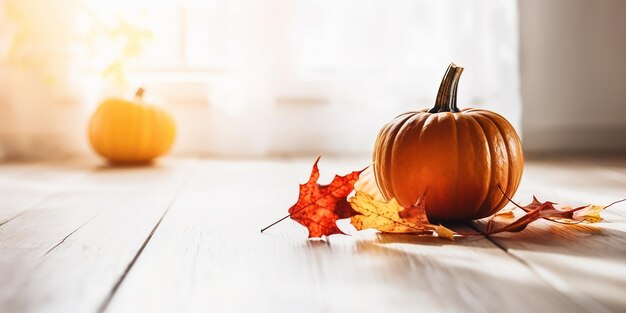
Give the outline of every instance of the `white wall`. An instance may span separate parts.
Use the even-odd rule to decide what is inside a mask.
[[[573,151],[581,150],[614,151],[626,151],[626,0],[520,0],[521,61],[520,59],[523,107],[522,124],[525,150],[529,151],[548,150]]]

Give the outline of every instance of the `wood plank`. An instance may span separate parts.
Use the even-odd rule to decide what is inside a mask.
[[[451,242],[435,238],[423,238],[407,235],[375,235],[366,232],[355,236],[332,236],[326,241],[306,241],[306,233],[302,227],[291,221],[285,221],[262,235],[258,230],[282,215],[297,198],[297,183],[307,179],[311,164],[307,162],[231,162],[203,161],[186,185],[105,311],[109,313],[124,312],[237,312],[246,310],[258,312],[409,312],[422,311],[445,312],[534,312],[591,312],[587,307],[573,301],[542,280],[538,274],[481,236],[470,237]],[[357,162],[345,163],[322,160],[322,182],[331,180],[330,174],[347,172]]]
[[[84,160],[68,160],[68,161],[37,163],[0,163],[0,225],[5,223],[45,200],[47,198],[63,189],[68,184],[74,181],[84,175],[93,168],[93,162],[89,162]]]
[[[588,310],[596,312],[626,312],[626,261],[626,205],[620,204],[603,213],[605,223],[588,226],[565,226],[542,221],[533,224],[522,233],[493,235],[491,239],[510,253],[526,262],[533,270],[561,292]],[[591,166],[587,163],[569,159],[552,159],[527,162],[526,171],[522,185],[515,198],[524,204],[530,201],[533,194],[537,195],[543,200],[551,200],[576,205],[589,203],[606,204],[625,196],[626,182],[605,173],[613,173],[616,169],[605,169],[595,163]]]
[[[525,178],[529,180],[526,185],[540,192],[545,192],[547,196],[562,190],[566,193],[573,194],[580,201],[584,202],[593,201],[609,203],[626,197],[626,160],[611,158],[601,158],[595,161],[585,158],[563,157],[555,156],[548,159],[533,159],[527,163],[525,170]]]
[[[119,282],[169,205],[190,169],[190,163],[167,161],[155,167],[135,168],[98,168],[45,201],[0,228],[0,278],[0,312],[96,312]]]

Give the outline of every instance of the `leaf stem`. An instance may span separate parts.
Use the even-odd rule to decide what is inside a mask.
[[[276,221],[262,229],[261,228],[261,233],[262,233],[266,230],[275,225],[292,216],[293,215],[298,213],[306,209],[310,206],[316,203],[317,202],[312,202],[308,204],[299,209]]]
[[[507,200],[519,208],[525,211],[527,211],[524,208],[512,200],[502,189],[500,184],[498,184],[498,187],[501,192]]]
[[[619,200],[618,200],[611,203],[604,208],[605,209],[613,205],[621,202],[626,201],[626,198],[623,199]]]
[[[262,233],[266,230],[275,225],[290,217],[291,216],[290,214],[276,221],[262,229],[261,230],[260,232]]]
[[[262,233],[266,230],[270,228],[288,218],[295,214],[296,214],[306,209],[317,202],[314,201],[305,205],[299,209],[280,219],[272,223],[264,228],[262,228],[260,232]],[[363,169],[357,172],[352,172],[355,173],[359,173],[359,174],[366,170],[370,165],[368,165]],[[317,163],[321,157],[320,155],[314,164],[318,164]]]

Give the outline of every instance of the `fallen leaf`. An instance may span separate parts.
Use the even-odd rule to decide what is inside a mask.
[[[348,199],[352,207],[358,214],[351,217],[351,223],[357,230],[372,229],[387,233],[408,233],[420,235],[432,235],[434,231],[442,238],[453,240],[455,232],[441,225],[433,225],[429,223],[426,213],[426,203],[422,196],[415,205],[407,208],[400,206],[396,200],[382,201],[376,199],[376,196],[357,190],[355,196]]]
[[[516,217],[515,216],[514,211],[511,209],[504,209],[500,211],[493,215],[495,217],[505,218],[507,219]]]
[[[572,216],[574,211],[578,208],[567,211],[560,210],[554,207],[554,203],[548,201],[541,203],[534,198],[533,202],[529,205],[525,207],[526,214],[511,223],[495,228],[489,226],[487,232],[489,234],[493,234],[501,232],[518,232],[523,230],[531,223],[539,219],[544,218],[548,219],[555,218],[567,218]]]
[[[350,217],[357,214],[352,208],[347,201],[347,196],[354,190],[354,185],[362,171],[356,171],[344,176],[336,175],[329,185],[321,185],[317,183],[320,175],[318,167],[319,157],[314,164],[310,178],[306,183],[300,185],[298,201],[288,210],[290,218],[307,227],[309,234],[309,238],[313,238],[343,233],[336,225],[336,220]]]
[[[423,205],[415,206],[408,208],[402,208],[394,198],[389,201],[381,201],[377,200],[371,195],[361,191],[357,191],[355,196],[347,200],[358,214],[351,217],[351,223],[358,230],[362,230],[370,228],[389,233],[418,233],[431,232],[426,226],[428,222]]]
[[[262,229],[261,232],[289,217],[306,227],[309,232],[309,238],[319,237],[343,233],[337,226],[336,222],[341,219],[350,218],[350,222],[357,230],[372,229],[388,233],[407,233],[423,235],[436,233],[438,237],[453,240],[455,235],[470,236],[476,234],[467,234],[457,233],[441,225],[431,225],[427,219],[425,196],[420,197],[416,203],[409,207],[401,207],[395,199],[385,200],[376,184],[373,170],[367,168],[342,176],[336,175],[329,185],[321,185],[317,183],[319,177],[318,158],[315,162],[309,179],[305,184],[301,184],[298,202],[288,209],[289,215]],[[616,201],[606,206],[590,205],[573,208],[569,207],[557,207],[554,202],[547,201],[543,202],[534,197],[531,203],[525,206],[518,205],[500,189],[504,196],[518,208],[524,211],[524,215],[508,223],[500,223],[496,226],[495,220],[510,220],[515,218],[515,212],[511,209],[505,209],[492,215],[483,234],[489,235],[504,232],[518,232],[523,230],[531,223],[539,219],[565,224],[594,223],[602,221],[601,212],[607,208],[626,199]],[[357,186],[355,197],[347,198]]]
[[[502,209],[490,217],[487,224],[486,231],[488,233],[491,231],[496,223],[501,221],[514,219],[515,218],[515,214],[514,209]]]
[[[531,223],[539,219],[545,219],[549,221],[565,224],[594,223],[602,221],[602,217],[600,216],[600,212],[612,205],[626,200],[626,199],[614,202],[606,206],[590,205],[573,208],[569,207],[557,208],[554,202],[547,201],[542,203],[534,196],[531,203],[525,206],[521,206],[514,202],[501,190],[504,195],[508,200],[526,213],[526,214],[511,223],[495,228],[492,223],[493,219],[490,220],[487,226],[486,234],[493,234],[501,232],[518,232],[523,230]]]
[[[589,205],[574,213],[573,218],[574,220],[587,222],[588,223],[594,223],[602,221],[604,219],[600,216],[600,212],[607,208],[609,206]]]
[[[439,237],[450,240],[454,240],[454,236],[455,232],[441,225],[434,225],[434,231],[437,233],[438,237]]]

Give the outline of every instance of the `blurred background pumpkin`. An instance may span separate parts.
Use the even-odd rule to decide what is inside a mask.
[[[134,99],[130,100],[118,98],[111,98],[102,102],[90,120],[89,129],[89,140],[93,148],[97,153],[113,163],[146,163],[169,151],[174,141],[176,130],[174,120],[168,112],[162,108],[143,102],[144,88],[139,88],[136,92]]]

